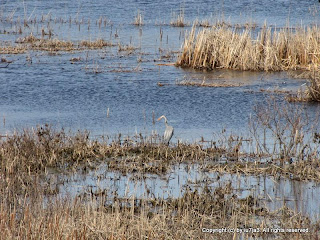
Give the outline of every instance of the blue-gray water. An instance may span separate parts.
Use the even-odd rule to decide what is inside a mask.
[[[297,89],[304,81],[291,79],[286,74],[280,73],[262,75],[258,73],[244,72],[222,72],[222,80],[227,83],[231,81],[244,83],[243,87],[225,88],[207,88],[176,86],[176,82],[185,79],[194,80],[215,79],[216,73],[206,73],[183,69],[172,66],[160,66],[156,64],[175,61],[179,50],[183,42],[185,32],[191,28],[177,28],[169,25],[174,13],[178,14],[183,9],[186,21],[190,23],[196,19],[212,22],[223,19],[234,24],[251,22],[263,26],[265,19],[269,25],[284,26],[289,18],[291,25],[317,23],[317,15],[312,14],[319,6],[317,1],[149,1],[0,1],[1,16],[0,31],[14,31],[15,25],[8,20],[38,19],[37,24],[31,24],[27,27],[22,26],[23,34],[0,34],[1,41],[14,41],[29,34],[40,35],[42,27],[46,30],[52,28],[55,38],[76,41],[103,38],[117,44],[132,45],[140,48],[130,54],[126,52],[118,52],[118,47],[107,48],[100,50],[69,53],[59,53],[53,57],[46,52],[34,51],[19,55],[0,55],[14,62],[6,68],[0,68],[0,116],[6,123],[0,125],[0,133],[9,132],[16,128],[24,128],[46,123],[59,127],[90,130],[94,135],[122,133],[131,135],[138,131],[149,135],[152,131],[163,132],[163,123],[152,124],[152,111],[158,117],[164,114],[168,117],[169,123],[175,127],[175,141],[179,139],[187,141],[193,141],[201,137],[212,138],[213,133],[225,128],[234,132],[246,132],[248,120],[254,105],[265,101],[266,95],[253,90],[273,88],[284,89]],[[45,20],[62,18],[67,20],[83,19],[80,32],[76,24],[39,22],[43,15]],[[132,24],[139,8],[146,24],[140,28]],[[108,19],[107,26],[99,28],[96,22],[101,16]],[[81,61],[71,65],[70,58],[80,57]],[[171,52],[171,58],[158,59]],[[169,85],[158,87],[158,82]],[[160,41],[160,30],[164,32]],[[109,119],[106,115],[109,107]],[[87,27],[90,18],[90,28]]]

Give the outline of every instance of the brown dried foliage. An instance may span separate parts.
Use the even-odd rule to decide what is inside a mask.
[[[316,26],[303,28],[284,28],[280,30],[264,27],[257,33],[253,32],[252,28],[241,29],[224,27],[214,27],[210,29],[203,29],[196,34],[195,25],[185,42],[182,53],[177,61],[177,65],[195,68],[202,68],[209,69],[220,68],[242,70],[271,71],[306,69],[319,65],[320,61],[317,56],[320,45],[320,31]]]

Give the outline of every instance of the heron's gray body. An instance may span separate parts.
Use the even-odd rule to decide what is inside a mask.
[[[169,143],[174,133],[174,128],[172,126],[168,125],[167,120],[167,119],[163,114],[162,116],[158,118],[158,121],[162,119],[163,117],[165,120],[165,124],[166,128],[164,134],[163,142],[167,145],[169,145]]]
[[[164,143],[168,145],[169,145],[169,143],[173,135],[174,131],[173,127],[168,125],[166,122],[166,128],[164,134]]]

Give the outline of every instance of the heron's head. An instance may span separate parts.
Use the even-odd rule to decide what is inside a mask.
[[[156,120],[159,121],[166,116],[163,115],[161,116]]]
[[[165,120],[166,123],[167,121],[167,117],[166,119],[165,115],[160,116],[157,120],[158,121],[160,121],[163,117]]]

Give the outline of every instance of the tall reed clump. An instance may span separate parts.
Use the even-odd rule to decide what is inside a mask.
[[[214,27],[210,29],[204,29],[196,33],[195,25],[184,44],[182,53],[177,61],[177,65],[186,67],[210,69],[219,68],[239,70],[274,71],[291,70],[295,70],[299,69],[308,70],[312,67],[319,65],[320,61],[318,57],[320,44],[320,32],[318,27],[292,28],[275,29],[270,27],[263,27],[260,31],[256,32],[251,28],[242,29],[223,27]]]

